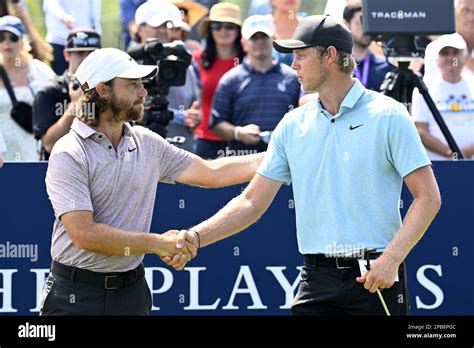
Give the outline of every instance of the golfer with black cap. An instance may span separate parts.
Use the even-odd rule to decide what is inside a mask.
[[[291,40],[274,40],[274,47],[282,53],[294,52],[294,60],[292,65],[305,92],[319,92],[318,99],[288,113],[274,131],[265,158],[247,189],[211,218],[189,229],[200,236],[200,246],[205,246],[238,232],[255,222],[268,208],[282,184],[292,184],[295,202],[298,247],[304,258],[299,289],[292,307],[292,314],[300,315],[383,315],[387,313],[380,298],[375,292],[381,289],[388,311],[393,315],[405,315],[407,304],[404,268],[404,259],[429,226],[440,206],[440,195],[428,159],[413,122],[404,106],[392,99],[364,88],[360,82],[352,78],[355,63],[351,56],[352,38],[346,27],[325,16],[308,16],[300,22]],[[403,180],[415,198],[402,224],[399,210],[399,200]],[[183,241],[187,236],[181,231],[179,241]]]
[[[72,122],[71,131],[57,142],[52,151],[46,176],[47,191],[55,212],[51,251],[53,263],[43,294],[41,315],[148,315],[153,301],[144,277],[143,257],[146,252],[161,256],[176,255],[175,261],[189,260],[196,254],[197,236],[191,232],[185,237],[190,241],[177,248],[177,233],[162,234],[149,233],[158,182],[178,182],[209,187],[218,187],[245,182],[250,180],[262,158],[261,154],[207,161],[169,144],[157,134],[140,126],[133,127],[127,122],[139,120],[143,114],[143,103],[147,93],[140,80],[157,74],[158,66],[138,65],[127,53],[111,48],[94,50],[78,67],[75,76],[85,94],[79,101],[77,118]]]

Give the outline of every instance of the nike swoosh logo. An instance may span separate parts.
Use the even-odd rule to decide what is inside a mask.
[[[135,151],[137,148],[131,149],[129,147],[128,151],[131,152]]]
[[[350,129],[351,130],[353,130],[360,127],[364,125],[365,124],[359,124],[361,125],[353,126],[351,124]]]

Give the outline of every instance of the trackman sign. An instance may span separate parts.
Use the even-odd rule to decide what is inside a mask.
[[[423,11],[409,11],[399,10],[397,11],[378,11],[370,12],[371,15],[373,19],[393,19],[397,20],[416,19],[426,19],[427,17],[427,13]]]

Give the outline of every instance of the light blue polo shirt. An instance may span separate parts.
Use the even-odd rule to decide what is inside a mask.
[[[404,106],[390,98],[364,88],[356,79],[354,84],[342,103],[339,112],[333,116],[321,107],[319,100],[309,103],[286,114],[273,133],[265,158],[257,172],[268,178],[292,185],[295,203],[297,236],[299,250],[302,254],[329,253],[338,253],[342,250],[367,248],[384,249],[401,227],[399,204],[403,178],[414,170],[431,164],[413,122]]]

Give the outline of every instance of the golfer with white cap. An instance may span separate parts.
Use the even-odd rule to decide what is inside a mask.
[[[145,253],[153,253],[160,256],[175,255],[174,263],[194,258],[199,241],[194,233],[187,233],[187,244],[176,248],[177,237],[175,233],[163,235],[149,233],[158,182],[178,182],[207,187],[219,187],[249,181],[261,160],[261,155],[229,158],[208,162],[169,144],[158,135],[140,126],[133,127],[127,122],[139,120],[143,114],[143,103],[147,93],[140,80],[157,74],[157,66],[139,65],[127,54],[112,47],[94,51],[81,64],[74,75],[85,93],[78,105],[78,114],[71,127],[71,131],[57,142],[52,151],[46,176],[47,191],[55,212],[51,251],[53,262],[50,274],[44,289],[41,313],[47,315],[149,315],[152,299],[144,277],[143,258]]]

